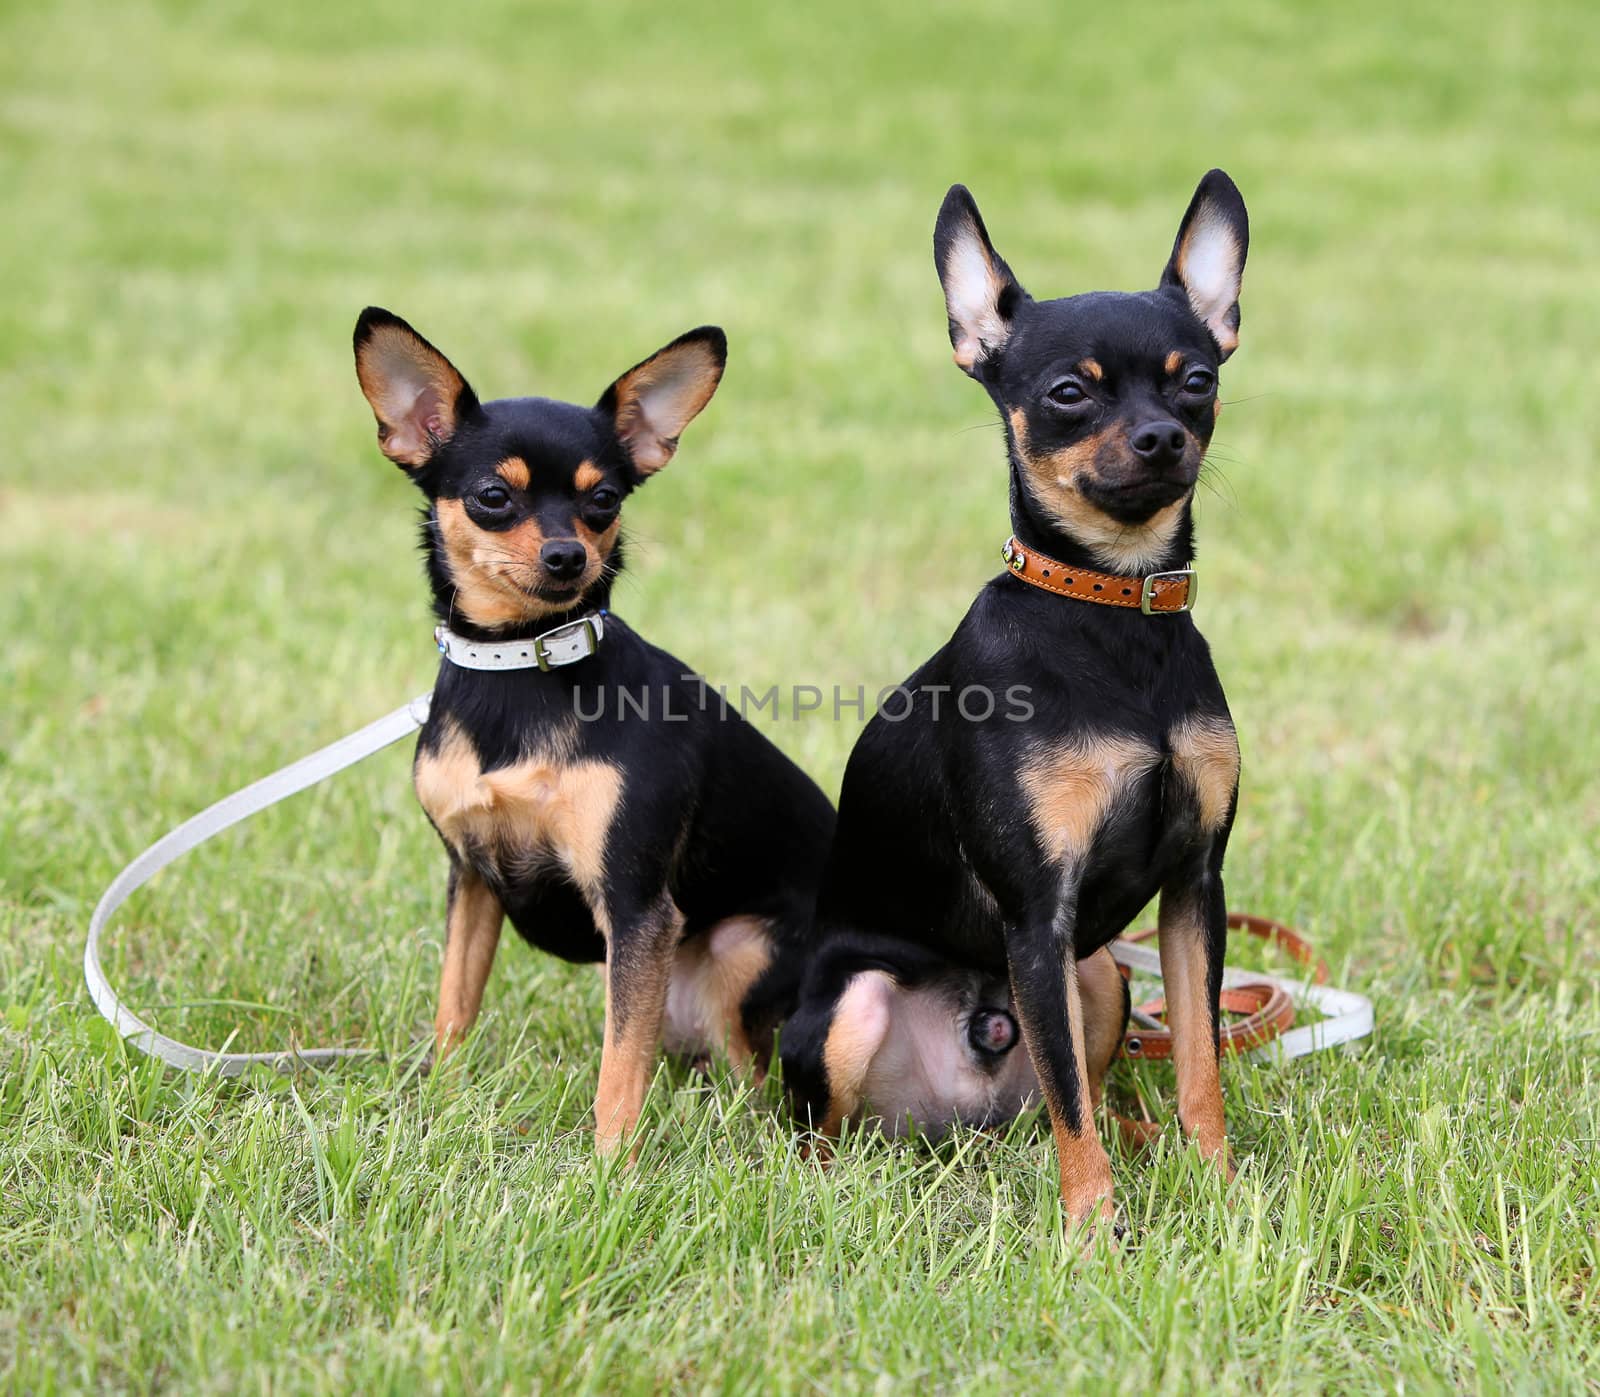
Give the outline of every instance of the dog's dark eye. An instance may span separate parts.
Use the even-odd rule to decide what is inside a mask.
[[[1046,393],[1049,400],[1059,406],[1070,407],[1083,403],[1087,396],[1079,383],[1071,378],[1055,383]]]
[[[1210,392],[1214,385],[1214,377],[1209,370],[1196,369],[1190,371],[1184,381],[1183,390],[1187,394],[1202,395]]]
[[[590,505],[598,511],[607,512],[617,507],[620,500],[619,493],[613,488],[609,486],[602,486],[594,490],[590,497]]]
[[[510,494],[506,488],[496,485],[489,485],[476,492],[475,501],[481,507],[490,511],[498,511],[507,507],[510,502]]]

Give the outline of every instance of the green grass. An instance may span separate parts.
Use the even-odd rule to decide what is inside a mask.
[[[1600,1386],[1599,672],[1595,585],[1600,104],[1593,5],[1109,6],[834,5],[420,6],[63,3],[0,10],[0,686],[0,1371],[15,1390],[1043,1389],[1596,1391]],[[109,964],[133,1000],[192,1041],[380,1043],[396,1057],[322,1077],[231,1085],[171,1076],[122,1051],[88,1006],[78,967],[88,909],[120,862],[200,805],[426,688],[433,668],[409,486],[378,457],[349,363],[348,330],[369,300],[411,317],[486,392],[594,396],[614,374],[689,325],[718,320],[733,342],[726,385],[672,467],[627,510],[635,553],[618,609],[719,682],[894,683],[950,632],[1005,536],[1004,472],[987,402],[951,365],[928,241],[946,184],[971,184],[1002,250],[1036,293],[1152,283],[1198,174],[1224,164],[1250,201],[1254,247],[1218,446],[1227,485],[1202,501],[1203,615],[1243,736],[1246,786],[1229,873],[1232,903],[1299,923],[1377,1007],[1378,1033],[1363,1052],[1225,1073],[1241,1178],[1226,1196],[1175,1142],[1115,1169],[1132,1245],[1082,1258],[1064,1234],[1040,1125],[937,1150],[860,1141],[825,1175],[798,1160],[773,1098],[666,1072],[653,1095],[642,1167],[624,1176],[594,1162],[586,1134],[602,1014],[596,977],[507,945],[462,1070],[417,1082],[405,1051],[426,1034],[439,953],[443,866],[394,751],[220,842],[137,898],[111,937]],[[854,727],[815,719],[770,730],[834,790]]]

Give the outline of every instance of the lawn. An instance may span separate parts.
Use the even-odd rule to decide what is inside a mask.
[[[57,3],[0,9],[0,1105],[0,1380],[16,1391],[1039,1390],[1600,1390],[1600,650],[1595,641],[1600,260],[1600,26],[1593,4],[1024,6],[424,5]],[[1036,294],[1153,284],[1197,176],[1220,163],[1238,180],[1253,217],[1240,352],[1225,370],[1217,489],[1201,500],[1201,611],[1243,738],[1245,787],[1229,866],[1231,903],[1300,924],[1377,1008],[1378,1032],[1359,1052],[1224,1070],[1240,1179],[1224,1193],[1175,1141],[1114,1165],[1130,1241],[1082,1257],[1064,1234],[1044,1127],[940,1148],[855,1141],[827,1174],[798,1159],[774,1095],[662,1069],[638,1170],[597,1165],[587,1137],[602,1014],[597,977],[506,944],[460,1070],[417,1077],[440,954],[444,865],[394,750],[208,848],[135,899],[109,938],[107,964],[132,1000],[191,1042],[380,1044],[391,1056],[326,1075],[226,1083],[172,1075],[123,1050],[89,1007],[79,966],[89,908],[120,863],[202,804],[425,690],[434,670],[410,486],[378,455],[348,355],[355,313],[375,301],[411,318],[489,397],[530,391],[583,400],[681,329],[715,320],[732,341],[724,390],[626,516],[634,551],[617,610],[719,683],[892,684],[949,634],[1005,538],[1005,471],[988,401],[951,364],[929,235],[947,184],[971,185],[1002,251]],[[858,722],[761,721],[833,793]],[[1170,1079],[1120,1067],[1115,1090],[1170,1105]]]

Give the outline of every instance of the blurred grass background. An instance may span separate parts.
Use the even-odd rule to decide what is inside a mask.
[[[391,5],[66,3],[0,7],[0,686],[0,1329],[16,1388],[721,1389],[993,1380],[1309,1389],[1333,1385],[1594,1390],[1596,1285],[1600,662],[1594,636],[1600,219],[1600,18],[1591,4],[1080,6]],[[601,1011],[594,977],[507,945],[465,1081],[416,1089],[391,1065],[246,1092],[167,1079],[110,1044],[80,989],[80,937],[97,892],[126,858],[200,805],[426,689],[434,669],[410,486],[377,454],[349,361],[349,328],[369,301],[409,317],[488,397],[534,392],[589,401],[622,369],[691,324],[720,322],[732,341],[726,383],[669,471],[628,505],[632,561],[616,609],[718,683],[894,683],[950,633],[1006,534],[1004,459],[991,408],[950,362],[929,236],[947,184],[970,184],[999,247],[1035,295],[1153,284],[1197,176],[1217,163],[1239,181],[1253,218],[1240,351],[1224,372],[1220,494],[1201,499],[1202,614],[1241,729],[1246,775],[1228,882],[1233,904],[1299,923],[1378,1005],[1380,1033],[1365,1056],[1228,1077],[1245,1176],[1231,1209],[1171,1150],[1117,1168],[1138,1248],[1080,1264],[1059,1237],[1043,1135],[937,1154],[865,1143],[824,1180],[794,1161],[771,1105],[667,1076],[655,1160],[625,1185],[591,1165],[584,1133]],[[134,903],[110,939],[118,986],[192,1041],[410,1043],[430,1019],[443,868],[394,751],[205,851]],[[775,722],[772,735],[835,792],[855,724]]]

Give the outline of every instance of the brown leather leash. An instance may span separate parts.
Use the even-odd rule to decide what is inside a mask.
[[[1222,989],[1220,1006],[1225,1013],[1241,1016],[1223,1024],[1218,1035],[1221,1052],[1239,1053],[1268,1044],[1291,1028],[1295,1020],[1294,1000],[1280,983],[1263,981],[1241,983]],[[1313,984],[1327,984],[1328,968],[1301,933],[1281,923],[1251,914],[1229,913],[1229,930],[1241,930],[1269,942],[1286,953],[1292,961],[1309,971]],[[1144,1060],[1163,1060],[1172,1057],[1173,1041],[1170,1028],[1132,1026],[1125,1034],[1123,1056]],[[1134,1013],[1158,1020],[1165,1012],[1165,999],[1159,997],[1136,1006]],[[1121,939],[1135,944],[1157,936],[1157,927],[1148,927],[1125,933]],[[1132,979],[1128,966],[1118,966],[1125,979]]]

